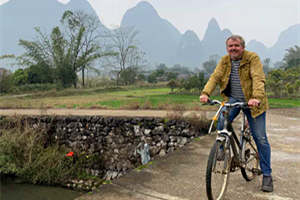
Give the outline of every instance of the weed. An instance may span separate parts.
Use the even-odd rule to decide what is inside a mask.
[[[105,182],[104,180],[102,184],[109,184],[113,183],[109,180],[105,180]]]
[[[132,102],[128,104],[121,107],[121,109],[136,110],[141,108],[140,103],[138,102]]]
[[[57,108],[64,108],[68,107],[64,104],[62,105],[57,105]]]
[[[37,127],[32,128],[25,119],[19,118],[5,118],[0,120],[1,133],[0,134],[0,174],[7,175],[14,175],[19,177],[25,181],[30,183],[57,184],[62,184],[71,179],[81,177],[79,178],[88,179],[92,176],[85,169],[91,168],[93,164],[102,162],[100,155],[90,155],[86,153],[70,152],[70,150],[63,146],[59,146],[58,144],[50,144],[48,140],[49,138],[48,133],[44,129]]]
[[[13,174],[18,176],[29,182],[36,183],[45,183],[49,184],[63,180],[69,175],[69,170],[65,168],[64,159],[64,154],[60,153],[62,149],[56,145],[45,147],[47,138],[46,133],[30,128],[24,120],[19,119],[18,123],[12,122],[18,125],[2,132],[0,143],[0,153],[1,157],[0,162],[0,173],[7,174]]]
[[[143,104],[142,107],[142,109],[152,109],[153,107],[151,102],[147,99]]]
[[[138,166],[135,170],[137,171],[141,171],[142,169],[147,168],[154,163],[151,161],[147,163],[148,164]]]

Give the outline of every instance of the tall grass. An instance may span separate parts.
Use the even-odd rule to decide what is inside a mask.
[[[65,150],[62,148],[55,145],[45,147],[48,137],[45,132],[40,130],[29,128],[26,123],[24,124],[22,119],[15,119],[13,122],[2,122],[2,127],[7,123],[14,126],[10,128],[2,131],[0,137],[0,174],[14,175],[20,177],[27,182],[34,183],[40,183],[53,184],[65,180],[70,174],[70,168],[67,167],[67,163],[65,159]]]
[[[89,176],[84,169],[90,167],[94,162],[97,162],[97,157],[90,156],[86,160],[86,154],[82,155],[75,151],[75,157],[69,157],[65,155],[70,151],[66,147],[55,144],[51,144],[49,136],[44,129],[30,127],[23,118],[5,118],[0,120],[1,133],[0,134],[0,175],[11,175],[16,176],[29,183],[38,184],[60,185],[64,185],[73,179],[82,178]],[[93,158],[92,163],[90,158]]]

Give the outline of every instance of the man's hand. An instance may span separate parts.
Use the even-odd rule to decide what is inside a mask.
[[[207,103],[209,98],[207,95],[204,94],[200,96],[200,102]]]
[[[252,106],[259,106],[260,105],[260,101],[257,99],[251,99],[248,101],[248,105],[251,107]]]

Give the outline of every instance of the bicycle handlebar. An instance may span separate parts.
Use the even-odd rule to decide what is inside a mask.
[[[211,105],[215,105],[217,104],[222,105],[228,107],[241,107],[243,108],[248,107],[248,103],[246,102],[242,102],[228,103],[224,103],[218,100],[212,100],[208,99],[208,104]]]
[[[236,107],[245,108],[249,108],[248,103],[244,102],[227,103],[222,102],[218,100],[214,100],[208,99],[208,102],[206,102],[210,105],[214,105],[216,104],[220,105],[219,109],[218,110],[214,116],[212,120],[211,124],[209,128],[208,134],[210,134],[211,133],[214,122],[215,121],[217,120],[219,115],[221,111],[224,106],[229,108]]]

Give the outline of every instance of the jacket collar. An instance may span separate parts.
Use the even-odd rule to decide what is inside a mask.
[[[244,50],[242,57],[242,59],[240,63],[240,67],[244,66],[245,64],[249,62],[249,52],[246,50]]]
[[[244,66],[245,64],[249,62],[249,52],[246,50],[244,50],[242,57],[242,59],[240,63],[240,67]],[[225,63],[230,65],[231,67],[231,60],[229,55],[227,54],[225,58]]]

